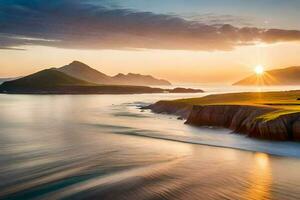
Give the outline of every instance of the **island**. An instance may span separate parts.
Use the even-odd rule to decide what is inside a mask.
[[[144,108],[145,109],[150,109],[156,113],[171,114],[176,115],[180,118],[186,119],[186,124],[197,126],[206,126],[221,127],[230,129],[235,133],[243,134],[249,137],[272,140],[287,141],[300,141],[300,91],[286,91],[282,92],[255,92],[237,93],[210,95],[199,98],[182,99],[170,101],[160,101]]]
[[[168,81],[163,79],[159,79],[154,77],[150,75],[145,75],[134,73],[129,73],[125,75],[125,74],[120,73],[114,76],[110,76],[95,69],[91,67],[86,64],[79,61],[74,61],[69,64],[62,67],[56,68],[56,70],[57,70],[75,78],[89,82],[98,84],[113,85],[132,85],[137,86],[135,85],[146,86],[171,86],[171,83]]]
[[[156,93],[193,93],[204,92],[198,89],[183,88],[167,89],[157,88],[145,86],[121,85],[112,85],[98,84],[79,79],[62,72],[62,71],[55,68],[46,69],[24,77],[15,80],[3,82],[0,86],[0,93],[13,94],[133,94]]]

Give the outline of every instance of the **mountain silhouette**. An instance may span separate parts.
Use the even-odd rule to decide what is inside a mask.
[[[49,69],[46,69],[30,75],[24,77],[16,80],[8,81],[4,82],[1,86],[7,88],[11,88],[15,87],[24,88],[32,87],[36,88],[47,87],[61,86],[88,85],[95,85],[92,83],[90,83],[86,81],[75,78],[59,71],[53,68]]]
[[[153,76],[130,73],[126,75],[121,73],[115,76],[109,76],[103,73],[98,71],[83,63],[78,61],[73,61],[73,62],[67,65],[57,69],[57,70],[66,74],[82,80],[84,80],[92,83],[110,85],[140,85],[144,86],[157,85],[171,85],[171,83],[165,80],[161,79],[154,78]]]
[[[300,68],[299,66],[295,66],[293,67],[289,67],[287,68],[270,70],[265,72],[261,75],[257,75],[255,74],[247,77],[233,84],[234,85],[300,85]]]
[[[111,77],[110,77],[96,70],[81,62],[77,61],[73,61],[73,62],[67,65],[57,69],[57,70],[66,74],[73,77],[90,82],[100,84],[112,84]]]

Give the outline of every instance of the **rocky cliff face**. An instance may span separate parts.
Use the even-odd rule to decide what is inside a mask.
[[[154,112],[157,113],[166,114],[170,114],[182,117],[182,118],[187,119],[192,110],[193,106],[185,104],[186,103],[180,103],[169,101],[160,101],[147,107],[144,109],[150,109]],[[299,125],[300,127],[300,124]]]
[[[187,118],[186,124],[198,126],[212,126],[228,128],[234,132],[244,134],[250,137],[273,140],[280,140],[284,141],[289,140],[296,140],[300,141],[300,113],[285,114],[271,120],[264,120],[261,116],[271,112],[279,111],[274,108],[257,106],[239,105],[216,105],[194,106],[188,106],[187,104],[165,101],[161,101],[149,107],[155,112],[162,113],[179,115]]]
[[[216,126],[228,128],[235,132],[245,134],[251,137],[267,139],[278,140],[291,140],[295,139],[293,129],[293,124],[297,121],[300,116],[299,114],[289,114],[281,116],[273,120],[266,121],[259,117],[265,114],[276,111],[276,109],[267,107],[261,107],[242,105],[212,105],[210,106],[194,106],[186,122],[188,124],[200,126]],[[295,125],[295,131],[297,137],[298,136]]]

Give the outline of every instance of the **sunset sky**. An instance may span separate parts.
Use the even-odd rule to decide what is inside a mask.
[[[132,72],[136,73],[149,74],[175,82],[216,83],[229,83],[234,82],[252,73],[254,67],[260,64],[268,69],[292,66],[300,66],[300,11],[300,0],[253,0],[249,1],[235,0],[141,0],[33,0],[0,0],[0,77],[9,77],[25,75],[45,68],[62,66],[76,60],[81,61],[109,75]]]

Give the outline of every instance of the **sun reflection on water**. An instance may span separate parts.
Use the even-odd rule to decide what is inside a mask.
[[[270,191],[272,182],[272,178],[270,164],[269,157],[267,154],[261,153],[256,153],[254,159],[253,168],[252,173],[251,173],[249,178],[250,186],[246,192],[246,199],[260,200],[265,199],[270,199],[271,197]]]

